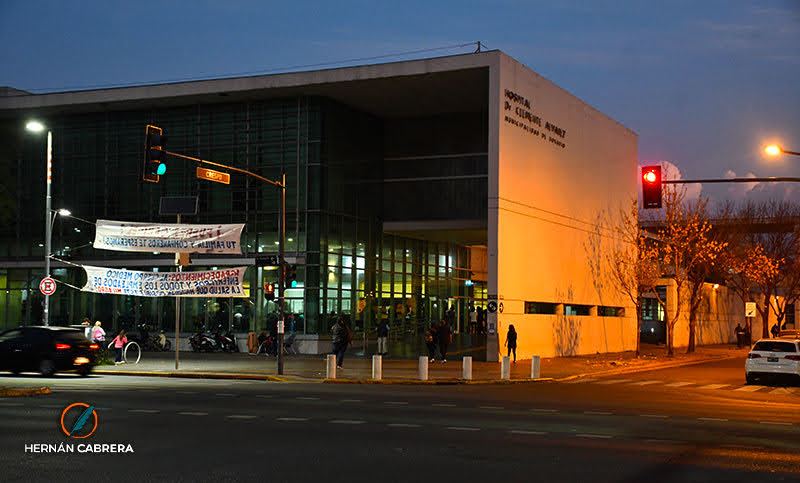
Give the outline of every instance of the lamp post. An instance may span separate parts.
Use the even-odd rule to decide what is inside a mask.
[[[52,169],[52,132],[48,129],[47,136],[46,165],[46,171],[45,226],[45,277],[50,277],[50,258],[51,248],[52,226],[56,215],[52,215],[52,222],[51,219],[51,191]],[[43,314],[43,325],[49,326],[49,295],[45,295]],[[25,126],[29,131],[36,132],[40,132],[45,129],[44,125],[35,121],[31,121]]]
[[[765,147],[766,154],[772,156],[776,156],[780,153],[800,156],[800,152],[797,152],[783,149],[782,147],[772,144],[774,145],[769,145]]]

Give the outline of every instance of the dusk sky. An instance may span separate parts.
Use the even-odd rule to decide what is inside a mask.
[[[683,178],[702,178],[788,176],[800,177],[800,157],[785,155],[769,161],[761,149],[769,140],[800,152],[800,0],[748,1],[540,1],[377,2],[373,1],[295,2],[137,1],[133,2],[0,0],[0,84],[37,93],[297,70],[320,64],[319,68],[471,52],[474,45],[369,60],[346,61],[481,41],[487,48],[501,50],[639,134],[639,164],[665,161],[675,165]],[[703,193],[717,199],[785,199],[800,203],[800,183],[760,185],[733,184],[703,187]]]

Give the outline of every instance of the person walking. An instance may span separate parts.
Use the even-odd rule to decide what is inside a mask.
[[[504,344],[508,349],[508,356],[510,357],[513,350],[513,362],[516,363],[516,358],[517,338],[517,334],[513,324],[510,324]]]
[[[779,331],[779,329],[777,323],[771,327],[771,330],[772,338],[777,338]]]
[[[446,358],[447,350],[449,345],[452,340],[452,335],[451,330],[447,323],[445,319],[441,319],[441,324],[438,328],[438,336],[439,348],[441,356],[441,362],[442,364],[446,363]]]
[[[92,329],[90,321],[88,318],[84,318],[81,324],[83,327],[84,332],[84,336],[87,340],[92,341]]]
[[[118,365],[124,363],[123,358],[123,352],[125,344],[127,344],[128,341],[125,330],[121,330],[117,336],[113,339],[109,345],[109,347],[113,344],[116,350],[116,354],[115,365]]]
[[[436,326],[433,323],[425,333],[425,342],[428,352],[429,358],[429,362],[434,362],[435,358],[436,348],[438,343],[437,330]]]
[[[478,312],[474,307],[470,307],[469,320],[470,334],[478,334]]]
[[[389,330],[389,326],[388,321],[382,319],[377,328],[377,354],[384,355],[388,354],[387,347],[388,334]]]

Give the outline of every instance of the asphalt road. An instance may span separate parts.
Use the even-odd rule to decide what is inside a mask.
[[[48,380],[0,375],[0,385],[33,386],[45,383],[54,389],[52,395],[0,399],[0,478],[4,481],[72,481],[101,478],[123,481],[213,481],[261,478],[271,481],[650,481],[800,481],[800,386],[744,386],[742,358],[679,368],[603,378],[530,384],[449,386],[352,385],[106,376],[83,378],[64,374]],[[59,420],[63,408],[77,401],[97,407],[98,428],[86,442],[131,444],[134,454],[26,453],[26,443],[78,443],[61,432]]]

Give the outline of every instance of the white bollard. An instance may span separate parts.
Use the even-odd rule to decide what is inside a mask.
[[[534,355],[531,360],[531,377],[532,379],[536,379],[540,378],[540,356]]]
[[[507,380],[510,379],[510,359],[507,355],[502,357],[501,370],[501,379]]]
[[[428,357],[424,356],[420,356],[419,361],[418,378],[423,381],[428,380],[428,368],[429,362]]]
[[[467,380],[472,380],[472,356],[464,356],[462,366],[462,379]]]
[[[327,357],[327,367],[326,378],[331,379],[336,379],[336,354],[328,354]]]
[[[372,355],[372,380],[382,380],[382,355]]]

